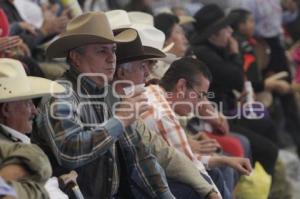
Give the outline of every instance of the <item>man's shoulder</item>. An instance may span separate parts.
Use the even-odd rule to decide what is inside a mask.
[[[8,136],[8,134],[6,130],[0,125],[0,141],[4,141],[13,142]]]
[[[193,51],[197,56],[198,58],[198,56],[202,57],[203,54],[203,57],[207,57],[205,56],[209,54],[213,54],[217,53],[215,51],[210,45],[203,43],[204,44],[195,45],[197,46],[192,46]]]
[[[4,134],[4,133],[1,128],[0,126],[0,141],[10,141]]]

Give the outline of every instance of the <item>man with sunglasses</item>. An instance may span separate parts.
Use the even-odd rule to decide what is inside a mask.
[[[208,93],[207,93],[210,83],[210,73],[204,63],[192,58],[183,58],[172,63],[170,67],[161,80],[159,85],[151,85],[146,88],[148,100],[148,103],[151,104],[152,108],[141,116],[149,129],[153,129],[160,134],[167,143],[183,153],[191,160],[192,160],[202,174],[207,174],[205,169],[218,168],[216,167],[227,166],[232,167],[244,175],[249,175],[251,171],[251,166],[249,160],[244,158],[237,158],[221,156],[202,156],[204,155],[194,153],[191,148],[184,130],[176,116],[186,116],[193,112],[198,113],[199,106],[210,103],[207,98]],[[223,193],[223,198],[230,198],[231,193]],[[213,176],[211,177],[215,180]]]

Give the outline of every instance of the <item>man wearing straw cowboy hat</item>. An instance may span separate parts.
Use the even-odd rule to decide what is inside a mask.
[[[37,111],[31,99],[57,93],[61,93],[65,91],[64,87],[55,82],[42,78],[27,76],[21,63],[17,60],[2,58],[0,61],[0,138],[0,196],[5,195],[25,199],[39,199],[48,198],[48,195],[43,186],[50,176],[52,170],[48,159],[44,153],[36,146],[30,144],[30,140],[25,134],[31,132],[33,119],[37,113]]]
[[[66,57],[71,67],[65,74],[63,79],[66,83],[67,92],[65,96],[44,99],[41,105],[41,113],[37,119],[37,130],[34,134],[35,139],[50,157],[54,171],[54,175],[60,175],[74,168],[78,173],[78,183],[86,199],[115,198],[159,198],[174,198],[168,187],[163,170],[141,141],[141,137],[131,125],[135,120],[135,113],[140,114],[147,110],[146,100],[141,91],[134,91],[133,97],[125,99],[122,103],[118,103],[118,98],[114,95],[109,84],[113,77],[116,65],[116,43],[133,41],[137,35],[136,31],[127,29],[114,36],[105,14],[101,12],[90,12],[79,16],[72,20],[67,26],[66,32],[50,45],[47,51],[49,57]]]

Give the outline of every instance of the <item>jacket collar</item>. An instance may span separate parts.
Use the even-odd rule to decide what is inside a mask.
[[[75,67],[71,66],[69,70],[66,73],[66,77],[67,75],[70,79],[71,77],[72,82],[77,84],[78,83],[80,84],[80,88],[82,93],[86,93],[87,91],[87,94],[98,95],[103,93],[104,91],[104,87],[100,87],[93,81],[86,76],[84,76],[79,80],[80,73]]]
[[[20,142],[24,143],[29,144],[31,143],[30,138],[23,134],[3,124],[0,124],[0,133],[4,135],[9,139],[14,142]]]

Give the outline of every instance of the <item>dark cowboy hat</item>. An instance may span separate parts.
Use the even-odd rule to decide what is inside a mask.
[[[118,43],[117,46],[117,50],[116,54],[117,58],[117,65],[130,62],[135,61],[150,59],[157,59],[166,57],[166,54],[161,51],[161,50],[148,46],[143,46],[140,38],[138,34],[138,36],[134,41],[127,43]],[[139,32],[142,31],[141,29]],[[116,30],[119,31],[121,30]]]
[[[207,39],[213,34],[217,32],[219,30],[225,27],[230,25],[238,19],[238,15],[234,14],[233,14],[226,16],[222,9],[216,5],[214,4],[210,4],[205,6],[195,13],[194,18],[196,21],[195,20],[194,25],[196,33],[192,36],[191,41],[193,43],[198,43],[203,41]]]
[[[53,58],[59,58],[66,57],[69,51],[75,48],[85,45],[95,43],[116,43],[129,42],[135,39],[137,35],[136,31],[132,29],[126,29],[115,36],[112,31],[109,23],[105,13],[99,11],[97,12],[88,12],[81,15],[75,18],[67,24],[66,31],[59,36],[47,49],[47,53],[48,57]]]

